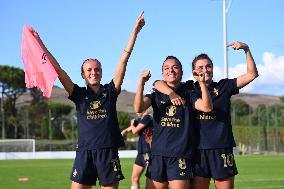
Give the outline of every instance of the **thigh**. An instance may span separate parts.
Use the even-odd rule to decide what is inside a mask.
[[[93,161],[92,152],[88,150],[82,150],[80,151],[76,151],[76,155],[73,166],[70,176],[70,179],[75,182],[74,185],[78,185],[76,183],[83,185],[94,185],[96,184],[97,176],[98,178],[96,167]]]
[[[107,149],[102,149],[98,150],[97,155],[96,163],[99,181],[102,186],[116,185],[120,180],[124,179],[124,177],[122,173],[120,162],[118,155],[118,150],[116,149],[111,148]]]
[[[168,182],[159,182],[152,180],[148,178],[146,180],[146,189],[167,189],[168,187]]]
[[[189,187],[189,181],[190,183],[189,179],[187,180],[175,180],[169,181],[169,185],[171,189],[188,189]]]
[[[213,181],[215,182],[215,185],[217,189],[233,189],[234,187],[234,177],[232,177],[225,179],[221,180],[217,180]]]
[[[114,184],[112,184],[101,186],[101,189],[118,189],[119,183],[118,182]]]
[[[210,183],[210,178],[201,177],[197,176],[195,176],[191,183],[192,189],[209,189]]]
[[[71,185],[71,189],[91,189],[92,187],[93,186],[87,185],[83,185],[76,182],[72,181]]]
[[[132,173],[132,177],[140,177],[143,172],[145,168],[145,167],[135,164],[134,163]]]

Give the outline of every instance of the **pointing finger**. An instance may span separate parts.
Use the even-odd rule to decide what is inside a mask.
[[[225,46],[228,47],[229,47],[234,45],[234,41],[233,43],[230,43]]]
[[[140,13],[139,17],[143,17],[144,13],[144,10]]]

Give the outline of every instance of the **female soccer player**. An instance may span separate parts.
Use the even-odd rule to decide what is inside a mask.
[[[210,179],[213,178],[217,189],[233,189],[234,185],[234,176],[238,173],[234,159],[233,150],[235,143],[232,130],[230,111],[230,102],[231,96],[238,93],[239,89],[245,86],[258,77],[258,72],[253,57],[247,44],[236,41],[229,45],[235,50],[243,49],[245,53],[247,64],[247,72],[234,79],[223,79],[218,82],[213,82],[213,65],[212,61],[207,54],[201,54],[195,57],[192,63],[192,69],[194,74],[197,69],[205,73],[205,82],[211,96],[213,104],[213,111],[208,113],[201,111],[196,111],[195,116],[195,120],[199,138],[197,144],[197,152],[195,156],[195,162],[194,169],[195,175],[193,185],[193,189],[209,189]],[[159,81],[154,83],[156,89],[166,94],[171,94],[173,104],[182,104],[184,103],[179,95],[162,81]],[[183,86],[188,89],[192,89],[192,81],[187,81]],[[195,93],[200,94],[200,88],[196,82],[194,88]]]
[[[171,103],[168,95],[165,95],[155,90],[143,96],[144,83],[150,78],[150,71],[144,71],[141,76],[134,102],[134,108],[136,112],[141,112],[145,110],[151,105],[153,109],[153,119],[154,127],[150,161],[146,175],[149,179],[147,184],[148,188],[165,189],[169,185],[171,189],[184,189],[188,187],[188,180],[192,177],[191,164],[193,132],[192,129],[192,111],[193,107],[204,112],[210,112],[212,109],[212,105],[207,88],[205,84],[204,73],[195,71],[198,76],[198,80],[202,93],[202,98],[197,98],[189,91],[184,90],[180,86],[183,71],[180,61],[174,56],[167,57],[162,66],[162,72],[164,80],[170,88],[171,87],[178,94],[187,100],[188,103],[183,106],[176,106]]]
[[[34,36],[43,48],[55,69],[62,84],[69,95],[69,99],[73,101],[76,106],[78,125],[78,146],[76,150],[76,156],[70,178],[72,179],[71,189],[88,189],[95,185],[98,178],[101,188],[117,189],[120,180],[124,178],[121,170],[120,161],[118,155],[118,147],[125,145],[121,135],[117,120],[116,105],[117,98],[119,94],[125,73],[128,60],[131,54],[136,39],[139,32],[145,23],[142,12],[137,19],[127,44],[121,55],[120,61],[117,66],[114,76],[111,82],[101,86],[102,70],[102,64],[96,59],[86,59],[81,66],[81,75],[88,87],[80,87],[74,83],[52,55],[45,47],[38,34],[34,31]]]

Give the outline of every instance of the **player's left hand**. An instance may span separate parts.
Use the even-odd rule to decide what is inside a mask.
[[[227,45],[227,47],[231,47],[230,46],[235,50],[244,49],[242,50],[247,50],[249,48],[248,45],[242,42],[236,41],[233,42]]]
[[[144,15],[144,11],[142,11],[140,15],[138,17],[135,24],[134,28],[137,33],[142,29],[145,24]]]

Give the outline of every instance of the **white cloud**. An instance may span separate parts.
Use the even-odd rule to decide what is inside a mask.
[[[258,74],[259,72],[259,77],[251,83],[242,89],[241,92],[259,93],[273,95],[284,95],[284,56],[276,56],[272,53],[268,52],[264,52],[263,57],[263,64],[257,64]],[[239,64],[229,69],[230,76],[231,78],[236,77],[242,73],[246,73],[246,64]]]

